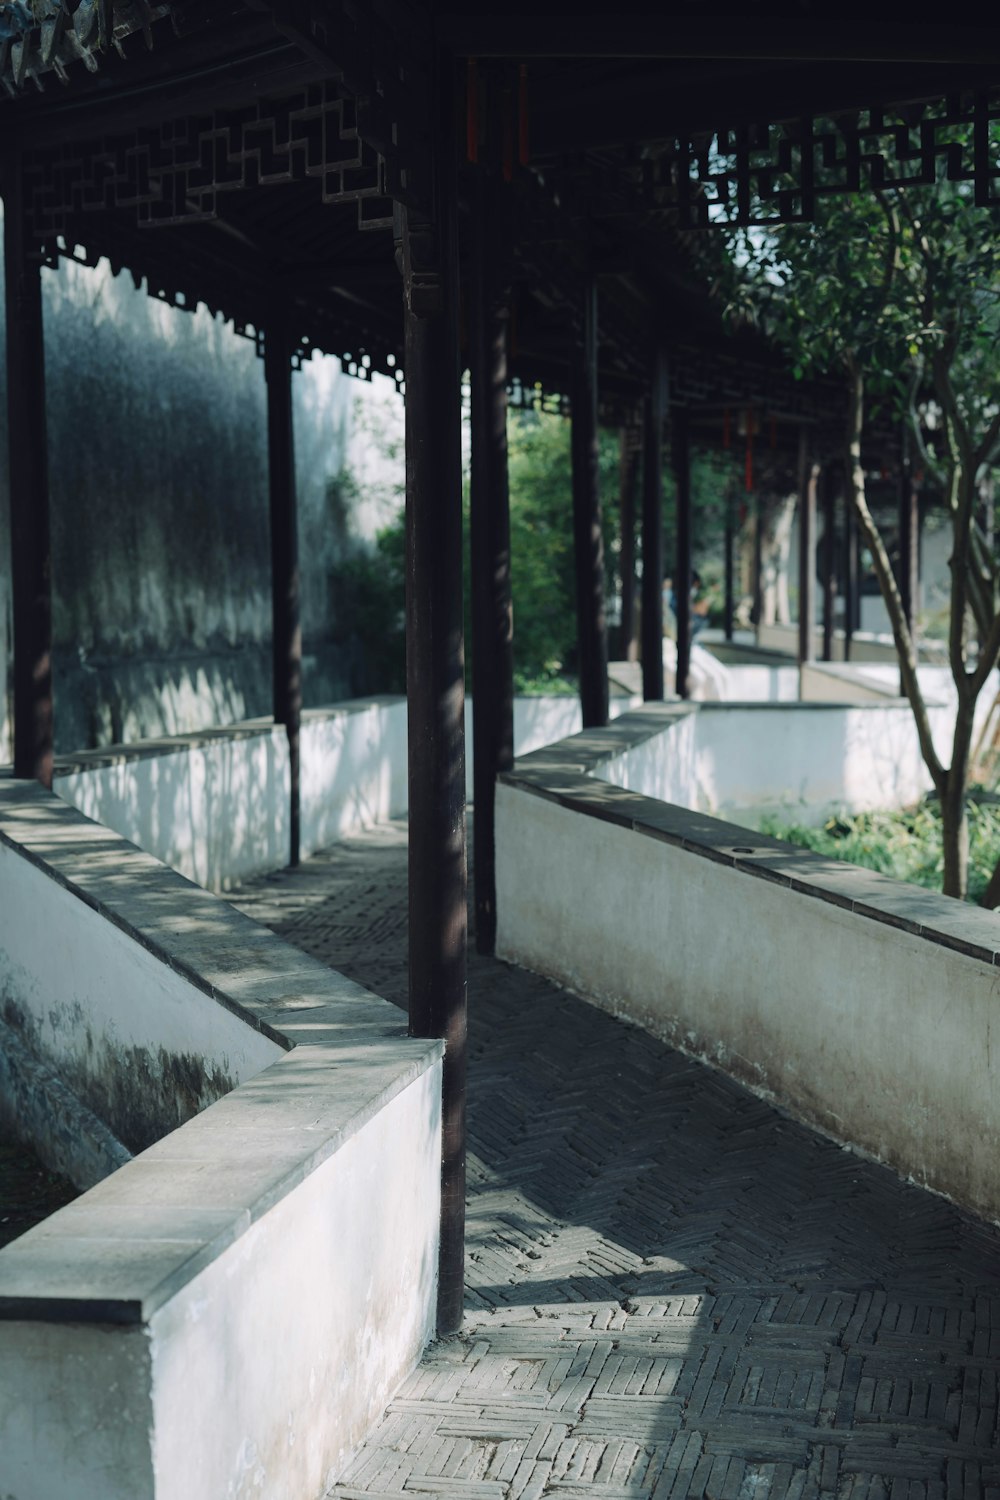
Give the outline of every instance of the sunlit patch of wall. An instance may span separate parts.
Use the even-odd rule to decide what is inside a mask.
[[[270,712],[271,703],[271,612],[265,381],[253,343],[204,310],[173,310],[103,264],[94,269],[66,261],[43,273],[53,564],[56,743],[59,753],[225,724]],[[337,359],[316,357],[293,377],[299,499],[305,702],[317,705],[382,686],[367,680],[364,645],[334,620],[329,579],[345,556],[368,545],[388,516],[380,497],[399,492],[392,456],[366,456],[365,448],[401,422],[402,402],[389,381],[370,384],[345,376]],[[9,755],[11,623],[4,310],[0,264],[0,764]],[[342,481],[348,461],[365,481],[361,495]]]

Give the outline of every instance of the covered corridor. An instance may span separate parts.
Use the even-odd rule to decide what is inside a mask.
[[[536,976],[470,953],[469,1188],[466,1319],[461,1335],[433,1345],[332,1493],[339,1497],[417,1494],[505,1500],[581,1495],[734,1500],[815,1496],[1000,1500],[997,1363],[1000,1346],[1000,1236],[995,1229],[814,1134],[720,1075]],[[242,888],[235,901],[258,922],[403,1006],[406,998],[406,825],[396,821],[356,836],[301,865]]]

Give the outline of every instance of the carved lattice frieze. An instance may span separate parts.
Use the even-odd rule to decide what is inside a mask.
[[[870,185],[876,188],[929,185],[940,179],[971,184],[977,205],[1000,203],[1000,98],[982,92],[955,96],[927,105],[870,108],[835,117],[719,130],[710,137],[678,142],[644,166],[644,190],[653,205],[678,211],[683,222],[693,225],[721,222],[747,225],[811,221],[821,198],[853,193]]]
[[[364,142],[358,130],[354,101],[338,94],[332,83],[316,84],[291,99],[256,104],[245,109],[167,122],[38,156],[31,160],[33,218],[37,233],[44,238],[61,231],[64,222],[86,212],[133,209],[139,227],[169,226],[217,218],[222,194],[315,180],[323,204],[359,204],[359,228],[392,225],[384,159]]]

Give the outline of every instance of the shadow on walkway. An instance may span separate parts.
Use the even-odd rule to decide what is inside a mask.
[[[543,1494],[751,1500],[766,1496],[890,1497],[894,1500],[1000,1500],[997,1375],[1000,1358],[1000,1237],[995,1230],[796,1124],[726,1078],[536,976],[470,955],[469,1195],[466,1330],[431,1350],[332,1493],[343,1497],[412,1494],[530,1500]],[[405,1003],[406,830],[400,821],[357,836],[306,863],[238,892],[235,903],[286,938],[398,1003]]]

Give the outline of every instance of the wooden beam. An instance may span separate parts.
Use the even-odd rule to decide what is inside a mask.
[[[572,472],[575,564],[580,693],[584,728],[605,726],[608,718],[607,635],[602,520],[599,487],[597,405],[597,296],[595,283],[591,279],[585,292],[582,348],[577,351],[572,378]]]
[[[510,306],[507,188],[481,170],[476,179],[468,306],[471,394],[471,485],[470,489],[473,724],[474,847],[474,889],[476,944],[479,953],[494,953],[496,933],[495,831],[495,777],[513,766],[513,654],[509,499],[507,456],[507,370]]]
[[[19,153],[11,152],[4,164],[4,233],[8,431],[9,451],[14,675],[14,775],[52,785],[54,726],[52,672],[52,591],[44,344],[40,262],[35,245]]]
[[[272,675],[274,720],[285,725],[289,748],[290,782],[290,820],[289,865],[298,865],[300,857],[300,731],[302,696],[302,643],[300,613],[300,587],[292,391],[292,350],[285,308],[275,303],[265,329],[265,373],[267,389],[272,609]]]
[[[409,790],[409,1027],[413,1035],[445,1039],[442,1087],[442,1209],[438,1278],[438,1334],[454,1333],[461,1326],[464,1294],[466,1060],[466,951],[467,947],[461,437],[455,129],[451,114],[455,96],[449,80],[437,92],[445,118],[435,124],[436,223],[422,222],[406,209],[399,209],[399,249],[403,275],[406,395],[406,628]]]
[[[981,64],[1000,59],[1000,45],[988,24],[943,27],[939,24],[881,24],[868,17],[863,25],[830,27],[826,17],[803,16],[777,27],[738,14],[682,17],[674,12],[624,11],[574,12],[570,26],[565,13],[536,6],[522,10],[480,8],[473,12],[442,12],[437,18],[437,32],[460,56],[610,60],[670,58],[682,61],[719,60],[881,64],[892,63]]]

